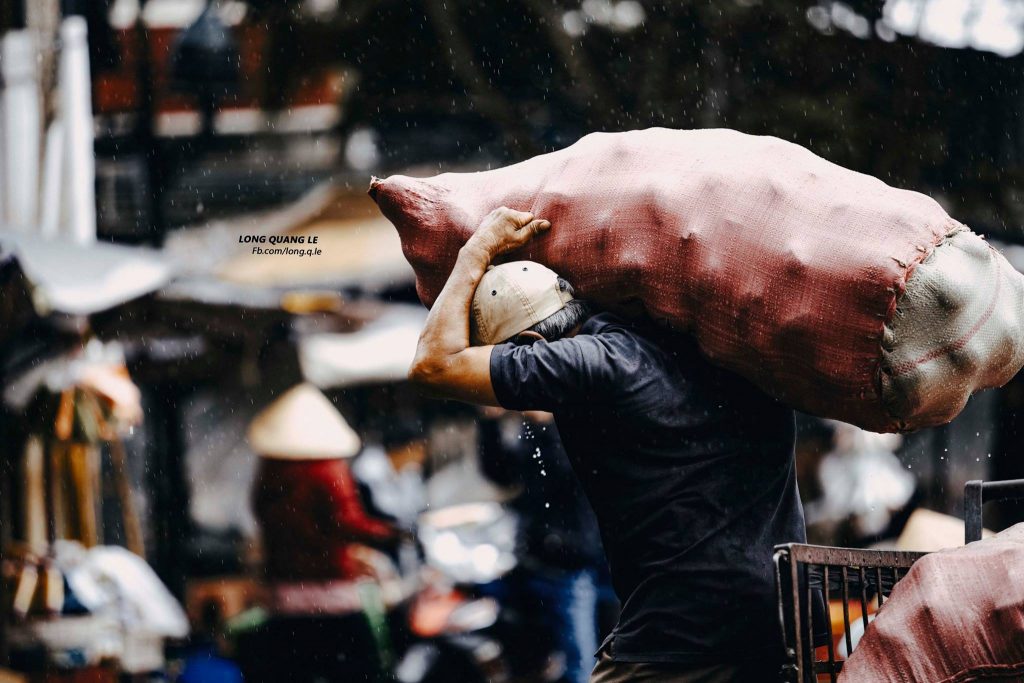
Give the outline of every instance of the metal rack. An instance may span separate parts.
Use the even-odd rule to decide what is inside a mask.
[[[847,654],[855,648],[852,625],[850,605],[859,603],[861,620],[866,631],[869,621],[869,607],[883,605],[898,581],[905,577],[915,562],[928,553],[841,548],[800,544],[777,545],[774,557],[780,622],[784,639],[786,660],[781,673],[781,680],[797,683],[815,683],[826,680],[835,683],[844,663],[835,646],[828,606],[832,599],[841,599],[843,618],[843,641]],[[965,539],[968,544],[982,538],[982,508],[986,502],[1024,497],[1024,479],[984,482],[976,479],[965,485]]]
[[[867,629],[870,605],[877,599],[879,606],[888,597],[896,583],[905,576],[914,562],[926,553],[839,548],[801,544],[787,544],[776,547],[775,562],[780,611],[779,615],[786,646],[786,663],[783,668],[781,679],[795,683],[815,682],[821,674],[834,683],[843,665],[843,659],[838,656],[833,642],[831,619],[827,611],[830,600],[838,596],[842,602],[844,636],[847,653],[854,648],[852,625],[857,621],[850,616],[850,604],[859,603],[863,626]],[[825,645],[825,658],[818,655],[816,645]]]

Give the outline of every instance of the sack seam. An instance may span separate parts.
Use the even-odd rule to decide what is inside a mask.
[[[878,332],[878,355],[875,361],[872,376],[872,385],[877,403],[882,407],[891,427],[900,432],[907,431],[908,427],[907,422],[891,409],[883,390],[882,377],[884,372],[891,370],[885,361],[885,352],[883,342],[886,330],[891,328],[898,307],[906,293],[906,286],[917,266],[933,254],[937,247],[956,234],[969,228],[952,218],[947,217],[944,223],[944,228],[933,240],[929,248],[921,250],[911,261],[904,263],[896,259],[903,268],[902,275],[895,284],[892,298]]]

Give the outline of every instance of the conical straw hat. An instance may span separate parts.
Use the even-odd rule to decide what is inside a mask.
[[[317,389],[310,384],[304,383],[292,388],[263,410],[254,418],[249,427],[248,438],[252,449],[262,457],[292,460],[316,460],[352,457],[360,451],[360,439],[329,400]]]

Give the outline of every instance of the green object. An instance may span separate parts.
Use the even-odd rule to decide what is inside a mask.
[[[393,655],[389,630],[386,619],[386,608],[382,596],[379,585],[372,581],[364,580],[357,583],[363,613],[370,626],[377,650],[379,661],[384,669],[391,666],[393,662]]]
[[[224,627],[225,634],[229,637],[236,637],[255,630],[265,624],[269,619],[269,612],[265,609],[261,607],[252,607],[236,615],[225,622]]]

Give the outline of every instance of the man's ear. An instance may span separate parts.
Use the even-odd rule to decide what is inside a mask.
[[[524,330],[524,331],[515,336],[515,343],[522,345],[531,344],[539,340],[546,341],[545,337],[535,331],[529,330]]]

